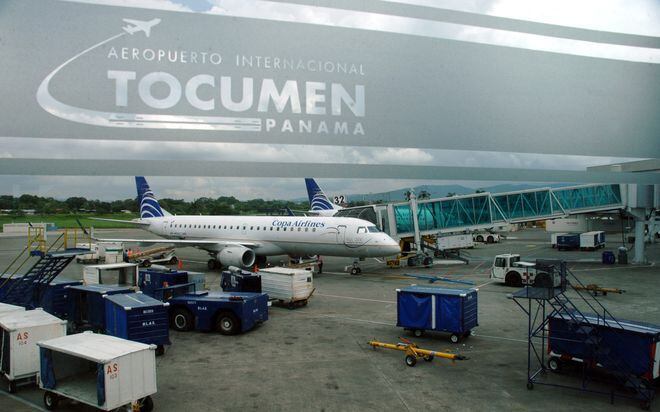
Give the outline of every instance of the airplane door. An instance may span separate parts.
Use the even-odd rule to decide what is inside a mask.
[[[346,226],[344,225],[339,225],[337,228],[338,232],[337,233],[337,243],[340,244],[345,244],[346,228]]]
[[[161,233],[166,235],[170,234],[169,221],[163,221],[162,224],[161,229]]]

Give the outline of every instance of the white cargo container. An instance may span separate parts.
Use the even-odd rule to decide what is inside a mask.
[[[150,396],[157,392],[155,353],[156,346],[140,343],[106,335],[86,332],[38,342],[41,349],[41,369],[39,375],[39,386],[46,391],[44,395],[44,403],[47,409],[54,409],[62,398],[68,398],[106,411],[134,403],[140,404],[140,410],[149,411],[153,409],[153,403]]]
[[[90,248],[90,253],[77,256],[76,260],[80,263],[95,263],[104,262],[108,264],[115,263],[119,263],[123,262],[123,255],[124,247],[122,242],[101,242],[97,243],[76,243],[77,248],[85,249]]]
[[[94,285],[98,284],[115,285],[137,287],[138,277],[138,264],[134,263],[117,263],[113,264],[91,265],[83,267],[83,281],[85,285]]]
[[[27,311],[21,311],[17,310],[4,313],[0,315],[1,348],[0,355],[0,369],[9,382],[8,389],[10,393],[16,392],[16,380],[35,377],[39,369],[39,351],[37,345],[38,341],[60,337],[66,335],[66,328],[67,322],[39,309]]]
[[[437,239],[437,246],[438,250],[453,250],[465,248],[470,248],[474,247],[474,243],[473,238],[471,234],[458,234],[454,235],[438,236]]]
[[[17,311],[25,311],[25,308],[21,306],[12,305],[3,303],[0,303],[0,316],[4,315],[5,313]]]
[[[262,292],[268,294],[269,299],[273,299],[293,307],[299,304],[305,305],[314,291],[313,280],[313,274],[310,270],[282,267],[272,267],[268,268],[260,269],[258,273],[261,277]]]
[[[605,246],[605,236],[603,231],[591,231],[580,234],[580,249],[585,250],[594,250]]]

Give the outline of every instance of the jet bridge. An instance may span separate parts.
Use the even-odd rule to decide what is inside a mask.
[[[344,209],[339,211],[336,216],[356,217],[371,221],[394,238],[415,237],[418,241],[421,236],[486,229],[511,223],[517,223],[563,217],[570,215],[625,208],[622,184],[591,184],[557,188],[545,188],[499,193],[482,193],[425,200],[417,200],[413,195],[409,202],[396,203],[384,205],[374,205]]]

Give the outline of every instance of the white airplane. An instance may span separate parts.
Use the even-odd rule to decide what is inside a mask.
[[[305,178],[306,187],[307,189],[310,206],[309,212],[317,216],[333,216],[339,210],[343,209],[342,207],[332,202],[318,185],[313,178]]]
[[[165,243],[177,246],[192,246],[208,251],[211,257],[208,263],[209,270],[225,266],[236,266],[250,268],[255,264],[264,265],[268,256],[280,255],[301,256],[318,255],[348,257],[359,259],[370,257],[383,257],[397,254],[401,251],[398,243],[371,223],[360,219],[340,217],[250,216],[217,216],[173,215],[162,209],[144,177],[135,177],[140,207],[140,219],[122,220],[95,218],[99,220],[116,221],[135,224],[164,239],[98,239],[99,241],[132,242],[147,244]],[[351,273],[356,274],[361,272],[356,263]]]
[[[125,32],[132,35],[137,32],[143,31],[147,37],[149,37],[151,28],[161,22],[161,19],[156,18],[149,21],[145,21],[129,19],[123,19],[124,22],[130,25],[122,27]]]

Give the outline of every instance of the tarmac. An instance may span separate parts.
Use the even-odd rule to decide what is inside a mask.
[[[539,258],[564,259],[583,283],[625,289],[623,294],[610,294],[598,298],[616,317],[660,324],[660,301],[657,296],[660,283],[660,244],[647,245],[648,265],[604,265],[600,263],[601,251],[556,251],[549,246],[550,235],[539,229],[528,229],[513,233],[499,244],[479,244],[464,255],[470,259],[470,264],[437,265],[433,268],[387,268],[384,263],[371,259],[361,263],[362,275],[352,276],[342,271],[351,259],[324,257],[324,272],[314,278],[315,293],[307,306],[292,310],[271,306],[268,321],[251,331],[238,336],[224,336],[217,333],[171,332],[172,344],[157,361],[158,391],[153,397],[156,411],[314,410],[319,411],[414,411],[433,410],[468,411],[503,410],[512,411],[639,410],[639,401],[616,397],[612,405],[608,396],[561,388],[537,385],[531,390],[527,390],[527,316],[508,296],[518,288],[504,286],[488,278],[493,256],[502,253],[519,253],[527,262]],[[430,333],[418,338],[396,326],[396,290],[414,283],[426,284],[424,280],[411,279],[403,273],[417,273],[472,281],[479,290],[479,325],[470,337],[451,345],[446,333]],[[466,355],[469,360],[453,362],[437,358],[432,362],[420,362],[412,368],[405,365],[403,352],[371,348],[366,343],[372,339],[394,343],[400,341],[399,337],[412,338],[420,347]],[[43,410],[42,390],[26,384],[14,396],[0,390],[0,411]],[[219,272],[208,272],[206,252],[184,247],[177,252],[185,270],[207,272],[207,286],[212,289],[219,289]],[[24,246],[25,238],[0,238],[0,267],[4,268]],[[146,231],[128,230],[97,230],[98,237],[147,237]],[[579,372],[568,370],[550,378],[553,382],[580,385]],[[60,276],[78,279],[82,277],[82,266],[74,263]],[[615,250],[621,243],[621,235],[609,234],[606,250]],[[68,402],[60,405],[61,410],[84,411],[94,409]],[[606,389],[612,387],[605,376],[593,387]],[[451,283],[435,283],[434,286],[459,288],[467,286]],[[277,264],[285,257],[274,257],[271,262]]]

